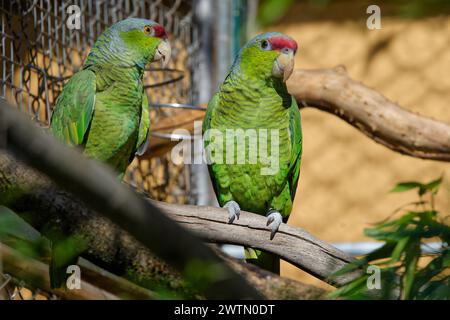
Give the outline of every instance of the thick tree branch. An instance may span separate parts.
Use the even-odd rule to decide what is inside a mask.
[[[288,82],[288,88],[291,94],[298,100],[300,108],[304,104],[336,115],[361,131],[375,141],[397,152],[419,158],[446,161],[450,161],[450,125],[411,112],[390,101],[379,93],[348,77],[343,67],[338,67],[334,69],[312,70],[295,70]]]
[[[69,235],[82,235],[89,240],[89,249],[84,256],[104,268],[150,289],[161,288],[168,288],[179,294],[192,297],[191,293],[177,272],[157,258],[147,249],[127,233],[107,219],[90,210],[82,203],[53,184],[45,177],[7,155],[0,153],[0,205],[7,205],[34,227],[41,231],[55,228]],[[172,205],[151,201],[155,205],[168,211],[169,216],[181,222],[189,229],[209,242],[221,242],[223,238],[235,243],[236,239],[228,238],[224,233],[228,232],[229,227],[237,229],[241,237],[246,237],[251,228],[246,231],[240,226],[228,226],[222,231],[220,227],[226,219],[227,214],[223,209],[206,207],[184,206]],[[318,298],[324,294],[322,290],[271,274],[251,265],[222,256],[221,257],[269,299],[311,299]],[[250,242],[257,248],[259,236],[269,236],[268,230],[255,230]],[[329,261],[330,265],[336,267],[345,260],[335,262]],[[213,228],[218,228],[217,239],[212,232]],[[249,213],[249,219],[262,217]],[[166,235],[176,240],[176,235]],[[239,224],[247,220],[240,218]],[[273,241],[280,241],[277,235]],[[198,214],[198,218],[191,217]],[[210,222],[210,215],[214,216]],[[305,257],[306,261],[312,257]],[[284,248],[279,248],[278,253]],[[93,282],[93,276],[89,280]],[[291,251],[295,249],[292,245]]]
[[[135,257],[148,254],[140,246],[130,245],[134,240],[107,220],[100,217],[68,194],[56,187],[43,177],[5,155],[0,154],[0,201],[0,205],[6,205],[25,218],[33,226],[39,230],[49,229],[50,225],[69,234],[84,234],[90,241],[89,247],[99,250],[91,259],[104,266],[104,261],[111,261],[111,254],[119,259],[116,264],[122,266],[136,265]],[[270,252],[327,282],[339,286],[351,280],[357,274],[349,274],[328,280],[330,275],[352,260],[349,256],[328,244],[315,238],[302,229],[282,224],[273,240],[269,239],[270,232],[265,225],[266,221],[264,217],[244,211],[239,220],[232,224],[227,224],[228,214],[225,209],[203,206],[178,205],[149,200],[155,206],[159,208],[205,241],[215,243],[228,243],[248,246]],[[146,259],[144,267],[162,276],[155,281],[172,281],[180,285],[173,277],[172,270],[165,271],[167,267],[153,257]],[[146,274],[147,270],[141,270],[140,266],[135,266],[138,273],[148,278],[155,278],[154,274]],[[122,273],[127,267],[120,268]]]
[[[5,100],[0,100],[0,148],[5,148],[36,169],[40,170],[68,191],[72,192],[92,208],[107,217],[126,230],[153,252],[177,269],[186,276],[192,267],[193,260],[199,268],[216,268],[215,277],[201,272],[196,275],[196,279],[202,279],[202,291],[208,298],[262,298],[258,291],[249,285],[246,280],[227,265],[211,250],[190,233],[169,218],[163,213],[129,188],[118,182],[114,174],[104,165],[92,160],[88,159],[72,148],[67,147],[58,142],[52,137],[36,127],[14,108],[8,105]]]
[[[338,67],[334,69],[307,70],[297,69],[288,81],[288,88],[290,92],[297,100],[300,107],[313,107],[338,116],[375,141],[397,152],[414,157],[433,160],[450,161],[450,124],[445,123],[422,116],[409,111],[392,102],[376,91],[350,78],[346,73],[344,67]],[[169,133],[180,127],[193,132],[193,121],[203,119],[204,111],[183,111],[175,118],[152,127],[154,131]],[[155,150],[159,152],[167,152],[175,143],[171,141],[154,138],[150,150]],[[153,156],[153,152],[149,152],[144,156],[149,157]]]
[[[356,274],[348,274],[330,279],[329,276],[353,260],[350,256],[328,244],[316,238],[301,228],[296,228],[285,224],[281,225],[278,232],[272,240],[270,240],[270,231],[266,225],[266,217],[243,211],[239,219],[232,224],[228,224],[228,212],[221,208],[202,206],[177,205],[149,200],[174,219],[192,231],[201,238],[209,242],[235,244],[262,250],[272,253],[324,281],[336,286],[342,285],[353,279]]]

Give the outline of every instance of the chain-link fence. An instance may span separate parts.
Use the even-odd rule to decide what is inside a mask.
[[[172,48],[172,58],[169,66],[163,69],[153,64],[144,75],[144,86],[149,99],[151,119],[153,124],[164,120],[169,122],[178,109],[166,108],[175,103],[191,105],[197,102],[197,89],[195,85],[196,69],[199,46],[198,39],[198,27],[194,20],[194,3],[189,0],[115,0],[111,1],[79,0],[72,1],[52,0],[3,0],[0,7],[1,43],[0,51],[1,81],[0,95],[28,114],[43,126],[47,126],[57,97],[61,92],[64,84],[82,65],[97,37],[109,26],[115,22],[130,17],[143,17],[151,19],[163,25],[168,32]],[[172,164],[168,152],[155,156],[151,151],[133,162],[130,166],[125,179],[138,189],[147,193],[153,198],[170,202],[185,203],[189,198],[189,166]],[[71,14],[77,13],[71,5],[76,5],[79,10],[79,28],[71,29],[67,22]]]
[[[165,70],[153,65],[145,74],[145,88],[152,108],[151,116],[154,123],[173,114],[174,110],[157,107],[162,103],[180,103],[191,104],[195,101],[197,94],[194,78],[194,73],[198,47],[197,27],[193,21],[193,5],[191,1],[174,0],[170,1],[155,0],[149,1],[123,0],[109,1],[81,0],[72,2],[43,0],[13,1],[1,1],[1,55],[0,60],[2,72],[1,96],[14,103],[21,109],[27,112],[36,120],[45,125],[47,124],[56,100],[66,80],[80,68],[96,38],[102,33],[105,28],[117,21],[129,17],[144,17],[152,19],[164,25],[170,36],[173,54],[171,64]],[[186,180],[188,168],[173,166],[166,155],[156,158],[150,155],[137,160],[131,165],[127,175],[127,180],[138,188],[149,193],[152,197],[166,200],[169,194],[171,202],[186,202],[189,184]],[[76,5],[80,10],[79,28],[71,29],[67,21],[74,12],[71,5]]]

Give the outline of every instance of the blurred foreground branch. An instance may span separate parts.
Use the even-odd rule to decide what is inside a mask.
[[[95,161],[88,159],[74,149],[63,145],[37,127],[14,107],[9,106],[5,100],[0,99],[0,148],[8,150],[31,166],[43,172],[59,185],[76,196],[89,206],[127,231],[159,257],[166,261],[190,281],[197,281],[203,285],[197,289],[209,298],[226,298],[249,299],[262,298],[261,294],[249,284],[246,280],[227,265],[212,250],[154,206],[136,193],[130,188],[120,183],[113,172],[108,167]],[[11,186],[6,170],[0,170],[0,181],[6,183],[0,190],[0,200],[12,203],[26,191],[33,191],[33,189],[18,190],[18,186]],[[90,240],[85,230],[80,229],[79,234]],[[196,272],[192,270],[194,265],[205,272]],[[26,170],[19,170],[18,175],[26,175]],[[36,224],[30,223],[35,228],[42,231]],[[55,229],[63,232],[68,229],[67,228]],[[45,216],[43,209],[37,213]],[[98,234],[91,234],[90,237],[98,237]],[[216,270],[213,274],[205,270]],[[67,220],[64,215],[60,219]],[[93,230],[97,229],[94,223]],[[114,240],[110,245],[114,246]]]
[[[145,287],[152,288],[168,288],[179,294],[188,293],[185,284],[178,273],[156,257],[146,248],[118,226],[88,208],[81,202],[49,181],[49,179],[17,161],[5,154],[0,153],[0,205],[6,205],[22,217],[35,228],[41,231],[56,228],[68,235],[81,234],[89,240],[89,249],[84,256],[104,268],[132,280]],[[269,232],[265,231],[263,217],[250,213],[243,213],[246,217],[241,216],[237,226],[227,224],[227,212],[219,208],[173,205],[152,201],[152,203],[163,210],[167,210],[167,214],[207,241],[216,242],[251,243],[256,247],[267,248],[281,254],[285,249],[289,252],[297,251],[297,255],[304,258],[298,258],[296,264],[314,266],[314,261],[318,261],[318,273],[324,274],[327,268],[326,263],[330,265],[330,272],[345,264],[349,257],[335,258],[331,255],[340,253],[328,245],[321,249],[320,242],[316,245],[313,238],[300,230],[296,231],[298,235],[307,239],[302,246],[300,239],[291,243],[282,244],[286,240],[285,229],[290,230],[292,228],[284,225],[271,244],[257,243],[262,238],[268,241]],[[282,278],[251,265],[222,256],[222,258],[268,298],[279,299],[294,299],[317,298],[323,294],[322,290],[288,279]],[[166,235],[176,240],[178,235]],[[294,236],[287,235],[288,239],[292,240]],[[319,251],[328,252],[329,247],[329,256]],[[306,248],[305,254],[301,252],[302,248]],[[300,248],[294,247],[300,242]],[[241,241],[232,238],[240,237]],[[245,223],[249,223],[247,227],[243,227]],[[230,229],[238,231],[230,233]]]
[[[338,67],[334,69],[308,70],[296,69],[288,82],[289,92],[296,98],[300,107],[304,104],[336,115],[361,131],[370,138],[394,151],[411,156],[426,159],[450,161],[450,125],[442,122],[413,113],[392,102],[376,91],[350,78],[343,67]]]

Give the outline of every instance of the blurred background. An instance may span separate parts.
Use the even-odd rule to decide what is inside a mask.
[[[280,31],[288,34],[300,44],[295,67],[305,69],[345,67],[350,77],[373,88],[405,108],[445,122],[450,123],[450,2],[443,0],[383,1],[309,0],[166,0],[139,1],[135,0],[97,1],[13,1],[1,1],[1,95],[29,114],[41,125],[46,126],[55,100],[67,79],[80,68],[97,36],[108,26],[118,20],[131,16],[151,18],[163,24],[169,32],[173,50],[172,62],[165,70],[153,65],[145,80],[153,120],[151,144],[147,154],[133,162],[127,175],[129,182],[155,199],[179,203],[216,204],[205,165],[175,165],[170,161],[171,133],[176,128],[192,129],[192,122],[203,118],[203,111],[197,110],[206,104],[225,76],[238,50],[249,38],[262,31]],[[447,214],[450,207],[450,167],[448,163],[411,158],[391,151],[369,139],[357,130],[333,115],[307,108],[302,110],[304,147],[299,187],[289,224],[304,228],[319,238],[336,244],[366,242],[363,229],[387,217],[400,206],[416,200],[415,193],[390,194],[389,190],[398,182],[410,180],[428,182],[444,174],[444,183],[435,205]],[[282,266],[282,275],[320,286],[326,285],[285,262]],[[67,30],[66,22],[68,4],[77,4],[81,9],[81,30]],[[381,11],[381,29],[369,30],[366,25],[368,5],[377,4]]]

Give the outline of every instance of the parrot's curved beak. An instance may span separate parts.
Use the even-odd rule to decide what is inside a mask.
[[[294,51],[290,49],[287,49],[282,51],[273,64],[272,75],[277,78],[281,78],[285,83],[287,80],[291,75],[293,71],[294,67]]]
[[[162,61],[162,68],[165,68],[169,62],[171,57],[171,48],[170,44],[168,40],[162,40],[158,46],[156,50],[156,52],[153,61]]]

